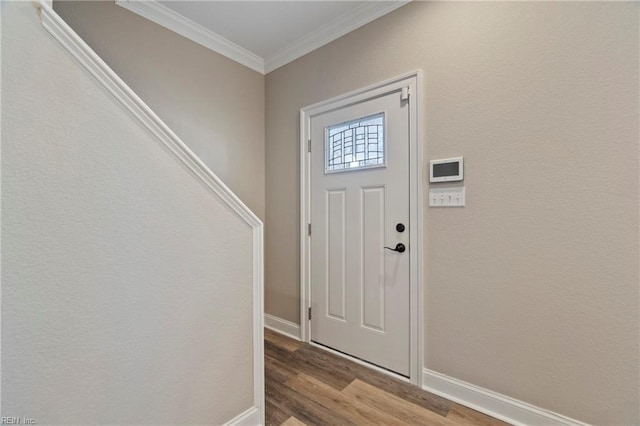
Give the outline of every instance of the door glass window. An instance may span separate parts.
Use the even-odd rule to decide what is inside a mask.
[[[334,125],[327,128],[325,134],[325,173],[331,173],[373,167],[381,167],[385,166],[384,131],[385,122],[384,112],[347,122]]]

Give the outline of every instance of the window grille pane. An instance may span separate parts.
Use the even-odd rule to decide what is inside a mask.
[[[384,166],[385,162],[384,153],[384,113],[380,113],[346,123],[341,123],[327,128],[325,144],[325,173]]]

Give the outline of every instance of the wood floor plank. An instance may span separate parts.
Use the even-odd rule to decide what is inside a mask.
[[[269,375],[268,380],[272,380],[279,383],[284,383],[293,377],[298,374],[298,371],[288,364],[283,362],[279,359],[269,355],[265,355],[265,376]]]
[[[282,422],[282,426],[306,426],[305,423],[302,422],[296,418],[292,416],[283,423]]]
[[[448,412],[447,418],[455,424],[463,426],[508,426],[509,424],[502,421],[486,415],[475,410],[468,408],[456,403],[453,403],[449,413]]]
[[[330,365],[333,371],[339,373],[345,377],[353,377],[361,380],[415,404],[428,409],[442,416],[446,416],[450,408],[452,403],[446,399],[423,390],[410,384],[396,379],[388,375],[361,365],[317,347],[306,345],[304,347],[295,352],[297,356],[307,358],[309,363],[316,365]]]
[[[265,398],[265,424],[268,426],[278,426],[284,423],[291,415],[280,407],[272,402],[269,398]]]
[[[361,380],[412,403],[427,409],[442,416],[446,416],[452,403],[446,399],[423,390],[416,386],[387,377],[380,375],[366,375],[360,376]]]
[[[287,375],[276,369],[270,368],[265,368],[265,381],[270,383],[277,384],[283,384],[295,375]],[[264,366],[268,367],[267,361]]]
[[[357,379],[344,389],[341,393],[355,398],[362,403],[371,407],[375,407],[404,422],[411,425],[424,424],[438,426],[449,426],[453,423],[446,418],[432,411],[414,404],[362,381]]]
[[[304,395],[289,387],[276,383],[272,383],[265,386],[265,399],[269,401],[274,405],[291,416],[293,416],[310,426],[319,425],[347,425],[354,424],[341,414],[328,409],[315,401],[315,396],[310,394]]]
[[[265,339],[287,350],[292,351],[299,349],[304,346],[304,342],[297,341],[281,334],[265,328],[264,333]]]
[[[310,357],[307,353],[301,353],[308,345],[294,352],[291,352],[276,345],[268,341],[265,341],[265,354],[273,358],[277,359],[293,368],[299,372],[312,376],[338,390],[341,390],[354,380],[357,376],[347,371],[337,369],[330,363],[320,361],[314,357]]]
[[[300,374],[287,382],[287,386],[303,394],[313,395],[315,401],[326,408],[339,413],[355,424],[360,425],[403,425],[407,424],[389,414],[379,410],[374,406],[369,406],[362,403],[356,398],[345,394],[335,389],[312,377],[304,374]]]
[[[312,345],[293,341],[284,336],[277,336],[271,331],[265,331],[265,420],[268,425],[300,426],[296,421],[307,425],[400,424],[446,426],[458,425],[501,426],[505,423],[432,394],[383,373],[366,367]]]

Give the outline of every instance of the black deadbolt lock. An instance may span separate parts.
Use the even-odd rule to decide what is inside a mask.
[[[398,223],[396,226],[396,231],[401,233],[405,231],[405,225],[401,223]]]

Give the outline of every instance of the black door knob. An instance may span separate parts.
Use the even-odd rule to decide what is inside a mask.
[[[398,243],[395,248],[387,247],[383,247],[386,249],[397,252],[402,253],[406,251],[406,248],[404,244],[400,243]]]
[[[405,225],[401,223],[398,223],[395,228],[397,232],[399,232],[401,233],[405,231]]]

